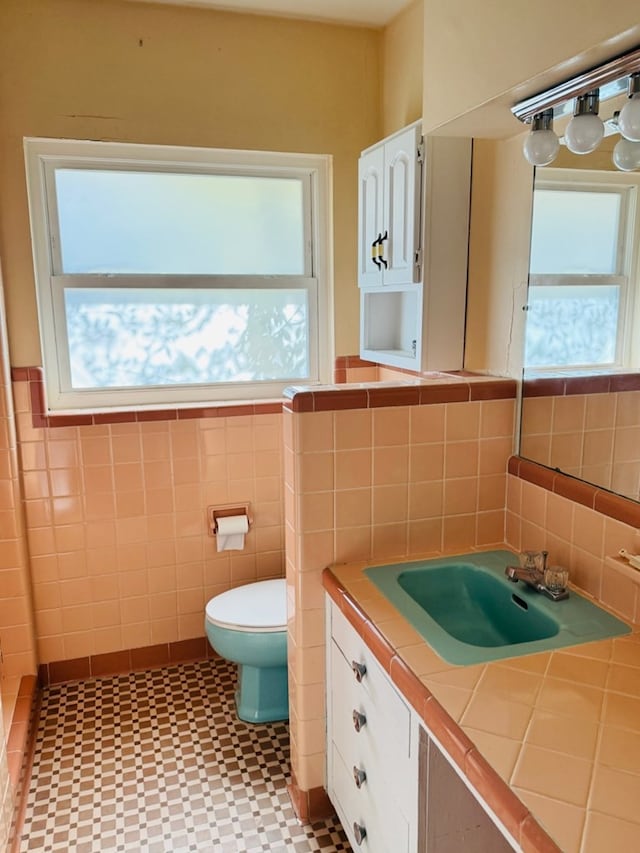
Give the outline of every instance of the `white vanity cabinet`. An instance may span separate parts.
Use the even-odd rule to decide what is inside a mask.
[[[355,853],[457,853],[463,849],[469,853],[510,853],[521,848],[499,827],[497,819],[471,788],[411,707],[397,690],[371,651],[328,595],[326,599],[327,687],[327,791]]]
[[[471,159],[471,140],[439,137],[421,138],[421,126],[418,122],[363,151],[359,161],[358,281],[360,288],[360,355],[363,359],[416,371],[452,370],[462,368],[466,295]]]
[[[415,853],[417,847],[418,756],[418,727],[415,715],[397,691],[368,648],[335,605],[329,601],[327,605],[327,713],[328,721],[327,744],[327,790],[354,850],[366,853]]]

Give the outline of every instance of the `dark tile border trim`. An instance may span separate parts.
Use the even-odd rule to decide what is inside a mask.
[[[202,660],[216,657],[206,637],[191,639],[68,660],[56,661],[39,665],[38,682],[41,688],[68,681],[87,679],[110,675],[116,675],[159,667],[182,662]]]
[[[604,393],[624,391],[640,390],[640,371],[620,372],[602,373],[582,376],[578,375],[560,374],[556,376],[541,376],[524,380],[522,387],[523,397],[558,396]]]
[[[468,779],[470,784],[493,811],[518,843],[530,853],[561,853],[560,849],[505,782],[488,763],[467,736],[436,700],[427,688],[394,650],[362,608],[349,594],[330,569],[325,568],[322,578],[324,588],[350,623],[367,644],[380,664],[423,721],[443,746],[451,759]]]
[[[291,386],[285,390],[283,400],[186,408],[51,415],[46,413],[42,367],[11,368],[12,382],[28,382],[33,428],[75,427],[121,423],[138,423],[281,413],[284,408],[296,412],[305,412],[415,405],[516,398],[517,384],[513,379],[480,375],[465,371],[427,375],[393,369],[398,373],[405,373],[411,378],[406,381],[399,379],[397,385],[386,383],[382,386],[375,383],[346,383],[346,367],[335,367],[335,385],[321,386]],[[336,365],[345,363],[349,367],[376,367],[375,363],[363,361],[354,355],[336,358]]]
[[[540,486],[548,491],[555,493],[633,527],[640,528],[640,503],[622,497],[612,492],[598,487],[518,456],[511,456],[508,462],[508,472],[516,477]]]
[[[397,385],[369,383],[327,386],[317,389],[307,386],[291,386],[285,390],[284,410],[296,413],[402,406],[503,399],[512,399],[516,398],[517,384],[514,379],[466,374],[451,373],[447,374],[435,374],[431,379],[422,375],[411,382],[398,381]]]

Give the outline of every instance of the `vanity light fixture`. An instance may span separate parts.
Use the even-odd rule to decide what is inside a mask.
[[[613,162],[617,169],[624,171],[632,171],[640,169],[640,142],[633,142],[622,136],[613,148],[612,158]]]
[[[530,132],[525,139],[523,146],[523,153],[528,162],[535,166],[547,166],[557,157],[560,145],[559,140],[553,129],[553,109],[548,109],[534,115]]]
[[[531,125],[531,131],[525,140],[523,148],[524,156],[532,165],[541,166],[551,164],[557,153],[557,138],[552,129],[553,119],[573,114],[565,132],[564,141],[568,149],[577,154],[585,154],[595,150],[605,135],[612,130],[611,120],[607,120],[608,132],[598,114],[600,104],[627,91],[630,98],[620,113],[619,133],[632,144],[640,143],[640,46],[603,64],[517,103],[510,109],[521,122]],[[613,161],[618,168],[627,171],[640,168],[636,158],[636,149],[621,142],[616,146]]]
[[[640,142],[640,72],[635,72],[629,77],[628,94],[629,99],[620,112],[618,123],[620,131],[623,137],[632,142]]]
[[[599,88],[578,96],[575,101],[574,114],[565,131],[565,140],[567,148],[575,154],[586,154],[594,152],[604,137],[604,124],[598,115],[599,107]]]
[[[628,172],[640,169],[640,142],[634,142],[627,139],[620,134],[619,122],[620,111],[615,111],[611,119],[607,120],[607,125],[609,132],[616,133],[621,135],[613,150],[612,155],[612,160],[617,169]]]

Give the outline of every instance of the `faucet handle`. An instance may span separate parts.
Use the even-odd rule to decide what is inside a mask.
[[[545,586],[552,592],[558,593],[566,589],[568,582],[569,573],[566,568],[559,566],[550,566],[545,570],[544,579]]]
[[[540,559],[540,552],[532,550],[524,550],[519,555],[519,562],[522,568],[532,571],[536,571],[539,569]]]
[[[540,551],[526,550],[519,554],[519,560],[521,567],[533,573],[536,573],[542,576],[546,568],[546,566],[548,551],[544,550]]]

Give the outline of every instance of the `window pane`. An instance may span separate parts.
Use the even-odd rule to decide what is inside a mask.
[[[303,379],[309,376],[308,291],[299,289],[177,290],[68,288],[64,293],[73,389],[129,387]]]
[[[226,175],[182,174],[60,168],[55,170],[55,179],[60,237],[61,273],[218,274],[305,274],[304,262],[303,182],[296,178]]]
[[[535,274],[557,273],[562,274],[617,274],[618,235],[620,220],[621,197],[618,193],[536,189],[534,195],[530,271]]]
[[[526,327],[526,346],[525,367],[535,367],[594,365],[607,365],[615,362],[619,304],[619,286],[545,286],[529,288],[528,309]]]

